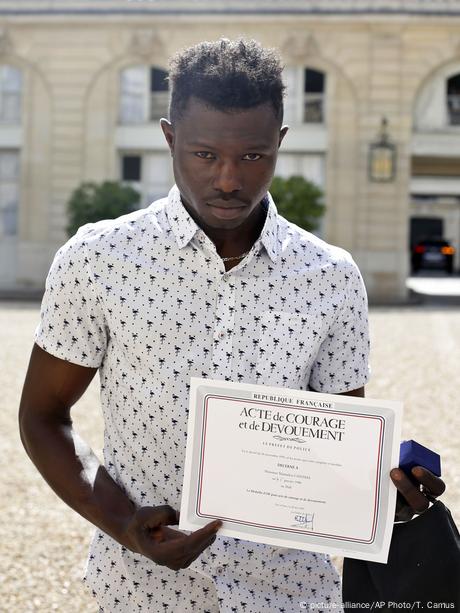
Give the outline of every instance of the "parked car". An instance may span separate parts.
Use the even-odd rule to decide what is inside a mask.
[[[417,272],[421,269],[441,269],[451,274],[453,271],[453,262],[455,250],[448,241],[442,238],[432,237],[420,241],[413,246],[412,251],[412,271]]]

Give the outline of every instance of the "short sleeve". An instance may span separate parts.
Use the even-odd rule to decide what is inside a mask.
[[[310,375],[309,388],[317,392],[332,393],[341,393],[362,387],[369,380],[369,339],[367,295],[362,277],[354,262],[347,265],[344,275],[344,296],[341,307],[325,339],[321,345],[316,358]]]
[[[96,292],[94,280],[87,254],[86,243],[78,235],[69,240],[56,254],[46,279],[46,286],[41,307],[40,322],[35,332],[34,340],[42,349],[58,358],[80,365],[94,368],[100,366],[104,357],[107,344],[107,330],[102,303]]]

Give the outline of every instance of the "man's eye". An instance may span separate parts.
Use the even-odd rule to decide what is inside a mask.
[[[251,161],[255,161],[259,160],[262,156],[260,154],[252,153],[248,153],[243,156],[243,159],[246,160]]]
[[[196,152],[195,155],[201,159],[213,159],[214,157],[214,155],[210,152],[200,151],[202,152]]]

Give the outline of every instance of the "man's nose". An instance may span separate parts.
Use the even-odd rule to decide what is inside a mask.
[[[223,193],[230,193],[239,191],[243,188],[241,174],[237,163],[230,161],[220,163],[216,170],[216,174],[214,178],[213,187],[217,190]]]

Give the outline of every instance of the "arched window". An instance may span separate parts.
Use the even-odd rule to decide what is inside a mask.
[[[19,124],[21,120],[21,104],[22,82],[22,75],[20,70],[12,66],[6,65],[0,65],[0,123],[15,124]]]
[[[448,121],[449,125],[460,125],[460,74],[456,74],[448,79],[446,83],[447,87],[447,103]]]
[[[157,120],[167,115],[169,90],[167,78],[167,72],[157,67],[139,66],[132,66],[121,71],[120,78],[120,124],[133,124],[146,123]]]
[[[326,76],[323,72],[309,68],[305,68],[304,73],[304,94],[303,117],[303,121],[306,123],[324,123],[325,110],[324,108],[325,86]]]
[[[451,130],[455,133],[460,125],[460,61],[456,61],[440,67],[426,80],[417,95],[414,107],[414,128],[415,132],[427,133],[433,131]]]
[[[287,122],[315,124],[324,124],[326,116],[325,104],[326,96],[326,73],[309,67],[291,67],[284,68],[283,74],[283,78],[287,88],[285,104],[285,118]]]

